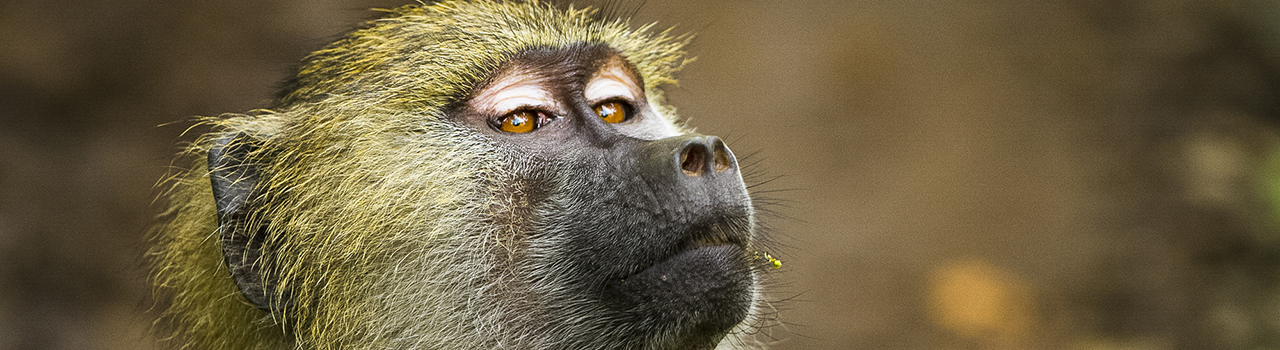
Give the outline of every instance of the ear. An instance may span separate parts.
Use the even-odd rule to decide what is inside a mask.
[[[274,311],[269,299],[275,296],[274,283],[268,279],[262,257],[269,252],[263,251],[266,238],[266,222],[253,218],[256,211],[255,190],[261,177],[259,165],[248,156],[259,148],[255,139],[243,133],[224,135],[214,141],[208,155],[208,162],[213,195],[215,199],[219,225],[218,230],[224,258],[233,279],[244,297],[254,306],[265,311]],[[278,309],[282,303],[276,302],[274,307]]]

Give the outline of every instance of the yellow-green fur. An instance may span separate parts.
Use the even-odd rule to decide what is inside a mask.
[[[431,348],[447,345],[475,348],[519,345],[516,340],[485,340],[493,335],[519,331],[504,328],[505,308],[520,310],[522,305],[469,305],[488,293],[498,293],[515,280],[501,272],[502,257],[493,252],[505,250],[504,228],[482,225],[511,205],[497,188],[505,175],[492,145],[460,126],[445,122],[443,106],[464,96],[517,52],[533,47],[560,47],[576,43],[604,43],[631,61],[642,75],[647,96],[662,115],[674,119],[674,111],[662,103],[660,86],[676,82],[671,75],[686,61],[682,48],[687,38],[649,32],[650,26],[631,31],[625,22],[598,20],[593,9],[560,9],[538,2],[444,1],[437,4],[402,6],[304,59],[296,80],[274,109],[205,119],[215,130],[199,138],[179,159],[191,167],[167,182],[168,221],[157,228],[152,252],[154,284],[167,301],[162,322],[175,346],[194,349],[375,348],[410,345]],[[271,200],[255,219],[267,223],[268,236],[282,237],[278,250],[290,253],[272,262],[281,269],[280,290],[292,290],[292,299],[306,301],[289,313],[298,315],[292,329],[243,300],[229,274],[220,250],[215,209],[205,157],[213,140],[238,132],[249,136],[262,147],[249,158],[264,166],[260,187]],[[418,306],[404,307],[411,298],[422,298]],[[310,281],[314,285],[290,285],[295,281]],[[412,334],[416,339],[394,338]]]

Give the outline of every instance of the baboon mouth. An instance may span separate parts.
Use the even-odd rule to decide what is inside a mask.
[[[742,234],[731,231],[727,224],[719,223],[699,228],[691,229],[687,236],[692,237],[683,243],[672,253],[658,260],[658,262],[637,272],[633,276],[644,273],[655,268],[677,262],[683,257],[698,251],[711,250],[724,252],[732,251],[741,253],[745,252],[746,246]]]
[[[718,280],[725,282],[721,277],[739,275],[740,270],[746,270],[746,248],[745,235],[732,231],[727,224],[719,223],[692,229],[685,235],[690,237],[667,255],[658,259],[652,265],[646,266],[624,278],[623,281],[634,280],[650,280],[656,277],[656,282],[672,282],[676,279],[685,279],[702,284],[707,281]]]

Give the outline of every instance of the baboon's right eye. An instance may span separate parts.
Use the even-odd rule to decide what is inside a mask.
[[[598,116],[608,123],[620,123],[629,120],[631,116],[630,107],[623,102],[614,101],[598,104],[594,109]]]
[[[520,110],[507,114],[499,119],[497,127],[502,131],[514,133],[526,133],[541,127],[553,119],[546,113],[535,110]]]

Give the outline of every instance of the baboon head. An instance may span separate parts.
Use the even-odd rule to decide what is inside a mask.
[[[535,2],[447,1],[398,8],[306,58],[271,109],[206,119],[213,129],[187,150],[194,166],[172,180],[170,220],[157,230],[154,281],[169,296],[166,316],[182,346],[204,349],[282,348],[491,349],[696,349],[751,347],[747,335],[758,322],[762,304],[758,286],[767,255],[758,252],[754,209],[733,154],[720,138],[695,133],[680,123],[659,90],[686,61],[682,47],[688,38],[628,29],[626,22],[602,19],[597,10],[564,9]]]

